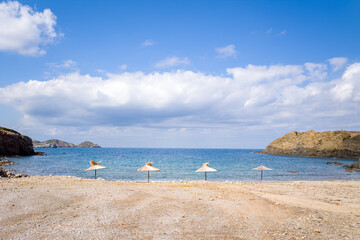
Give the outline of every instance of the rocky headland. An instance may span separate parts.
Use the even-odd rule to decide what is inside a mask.
[[[7,128],[3,127],[0,127],[0,177],[7,177],[12,178],[27,177],[27,174],[15,174],[15,171],[11,169],[5,169],[1,167],[8,166],[14,164],[14,161],[9,160],[4,158],[7,156],[25,156],[38,155],[42,155],[43,153],[36,152],[34,151],[31,138],[27,137],[12,129]]]
[[[95,144],[89,141],[87,141],[83,142],[78,145],[71,143],[63,141],[56,139],[49,139],[51,140],[42,141],[32,140],[34,148],[58,148],[62,147],[69,148],[100,148],[102,147],[97,144]]]
[[[14,130],[3,127],[0,127],[0,156],[28,156],[35,155],[38,153],[34,151],[32,142],[31,138],[25,136]]]
[[[265,150],[259,152],[264,154],[283,155],[297,156],[316,157],[338,158],[349,159],[358,159],[360,156],[360,132],[356,131],[335,131],[317,132],[313,130],[310,130],[306,132],[297,132],[295,131],[287,134],[275,140],[268,145]]]

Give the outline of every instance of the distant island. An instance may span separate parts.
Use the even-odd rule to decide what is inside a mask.
[[[31,138],[20,133],[15,130],[8,128],[0,126],[0,157],[15,156],[22,156],[41,155],[45,155],[45,153],[41,152],[34,151],[34,148],[53,148],[62,147],[85,148],[102,148],[97,144],[88,141],[83,142],[77,145],[59,140],[53,139],[41,142],[36,140],[32,140]]]
[[[317,132],[313,130],[310,130],[306,132],[298,132],[294,131],[279,138],[270,143],[261,153],[265,154],[297,156],[314,157],[340,158],[347,159],[356,159],[360,157],[360,132],[356,131],[335,131]]]
[[[86,141],[81,143],[77,145],[72,143],[70,143],[56,139],[49,139],[51,140],[42,141],[32,140],[33,146],[35,148],[58,148],[62,147],[69,148],[100,148],[102,147],[97,144],[95,144],[89,141]]]

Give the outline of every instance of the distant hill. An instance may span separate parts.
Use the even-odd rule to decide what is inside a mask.
[[[350,131],[335,131],[317,132],[313,130],[310,130],[306,132],[297,132],[295,131],[287,134],[275,140],[268,145],[265,150],[264,150],[259,153],[278,155],[305,156],[310,157],[329,157],[351,159],[356,159],[360,157],[360,132]]]
[[[84,148],[102,148],[97,144],[95,144],[89,141],[84,141],[86,142],[83,142],[78,145],[77,146],[77,147]]]
[[[56,139],[49,139],[51,140],[42,141],[32,140],[34,148],[56,148],[60,147],[81,148],[100,148],[102,147],[98,145],[88,141],[83,142],[78,145],[71,143],[70,143]]]

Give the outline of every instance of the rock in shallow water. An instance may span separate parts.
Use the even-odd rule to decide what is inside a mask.
[[[344,165],[342,163],[336,162],[327,162],[328,165]]]
[[[346,168],[347,171],[360,171],[360,159],[359,157],[358,161],[353,163],[349,165],[344,165],[341,167]]]

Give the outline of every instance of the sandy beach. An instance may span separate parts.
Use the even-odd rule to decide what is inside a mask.
[[[25,178],[0,178],[0,205],[2,213],[0,217],[0,239],[360,239],[360,206],[359,181],[270,182],[258,183],[251,182],[239,183],[191,181],[183,182],[145,183],[82,179],[68,176],[33,176]]]

